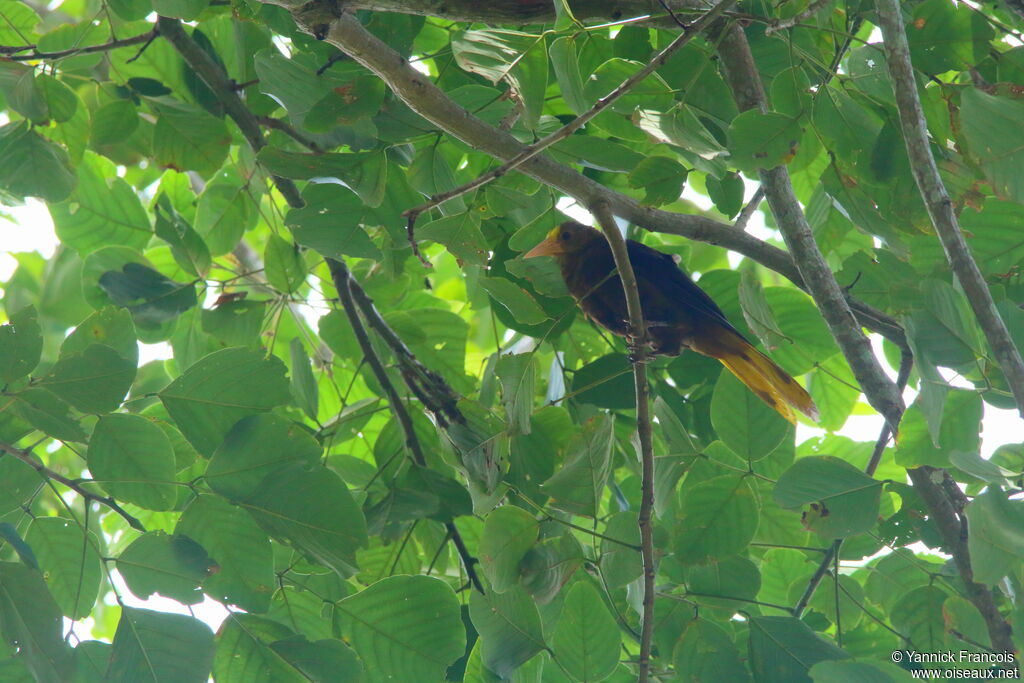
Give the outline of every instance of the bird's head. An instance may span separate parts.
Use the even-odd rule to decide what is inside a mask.
[[[523,256],[523,258],[531,258],[545,255],[560,256],[579,252],[590,244],[596,239],[604,239],[603,235],[595,229],[573,221],[567,221],[550,231],[544,240]]]

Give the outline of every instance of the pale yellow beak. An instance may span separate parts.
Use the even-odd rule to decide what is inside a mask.
[[[525,259],[549,255],[554,256],[564,253],[564,250],[559,242],[558,237],[559,228],[557,227],[548,233],[547,237],[540,243],[522,256]]]

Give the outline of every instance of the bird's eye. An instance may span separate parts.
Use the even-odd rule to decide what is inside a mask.
[[[570,234],[567,232],[562,232],[560,238],[564,241],[568,241],[570,238]]]

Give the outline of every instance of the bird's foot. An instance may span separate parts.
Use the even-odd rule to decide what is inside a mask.
[[[667,327],[667,323],[652,321],[645,321],[645,326],[647,329],[647,334],[642,336],[636,333],[630,322],[626,319],[625,323],[627,331],[625,336],[628,353],[627,358],[631,363],[642,362],[646,362],[656,347],[655,341],[650,337],[650,330],[655,327]]]

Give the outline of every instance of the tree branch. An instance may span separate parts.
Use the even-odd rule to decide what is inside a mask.
[[[159,33],[171,43],[186,63],[210,89],[224,107],[224,111],[235,121],[249,145],[256,153],[266,145],[257,117],[248,108],[238,95],[235,85],[228,77],[220,66],[186,32],[178,20],[161,16],[157,22]],[[290,206],[297,208],[304,205],[298,189],[292,180],[272,175],[274,184]]]
[[[737,0],[721,0],[717,5],[706,13],[649,61],[647,65],[635,72],[609,93],[597,100],[590,109],[539,141],[527,146],[511,159],[461,187],[431,197],[429,201],[405,212],[408,217],[410,240],[416,219],[424,212],[446,201],[470,192],[504,175],[558,142],[567,138],[606,109],[635,86],[665,64],[669,57],[702,32]]]
[[[637,432],[640,445],[641,473],[641,503],[638,515],[643,569],[643,610],[641,626],[639,660],[639,682],[646,683],[650,676],[650,655],[654,624],[655,592],[655,570],[653,543],[652,513],[654,505],[654,462],[651,417],[649,407],[649,388],[646,372],[648,353],[648,331],[644,320],[636,277],[628,253],[627,245],[606,202],[600,201],[587,207],[597,220],[607,238],[624,291],[629,318],[631,355],[635,387]]]
[[[387,396],[392,411],[401,426],[408,447],[415,463],[421,467],[427,468],[427,462],[408,410],[398,394],[372,344],[361,319],[353,293],[354,280],[346,264],[341,260],[330,258],[326,260],[334,284],[347,317],[366,361]],[[477,560],[470,555],[460,534],[453,521],[445,522],[446,530],[453,541],[460,556],[467,575],[474,586],[482,593],[485,592],[473,566]]]
[[[345,0],[345,8],[350,11],[364,10],[435,17],[455,22],[509,24],[553,23],[557,18],[553,0],[489,0],[483,3],[476,0]],[[573,14],[580,21],[592,20],[617,21],[637,17],[649,17],[652,23],[676,26],[675,19],[664,14],[667,8],[676,13],[692,13],[705,10],[706,6],[698,0],[672,0],[663,4],[656,0],[572,0],[571,6]],[[303,0],[269,0],[273,3],[294,11],[307,3]]]
[[[75,55],[106,52],[123,47],[146,43],[153,40],[158,33],[157,28],[145,33],[122,39],[114,40],[98,45],[70,48],[65,50],[50,52],[38,52],[35,45],[15,46],[0,46],[0,55],[5,55],[8,60],[17,61],[53,60]],[[27,54],[17,54],[25,51],[32,51]]]
[[[70,479],[49,468],[33,457],[29,451],[19,449],[4,442],[0,442],[0,450],[30,466],[46,478],[57,482],[74,491],[88,501],[94,501],[102,504],[121,516],[131,527],[143,533],[147,532],[144,525],[136,518],[124,510],[116,501],[111,498],[93,493],[83,486],[83,481]]]
[[[869,341],[855,318],[843,292],[820,251],[793,190],[788,171],[784,165],[773,169],[760,171],[761,182],[773,214],[807,288],[849,364],[869,403],[882,414],[895,432],[903,411],[903,403],[894,383],[888,378],[875,357]],[[762,83],[743,30],[738,27],[725,27],[726,34],[719,47],[718,53],[721,58],[727,80],[741,112],[751,109],[767,110],[767,105]]]
[[[973,258],[959,226],[957,217],[930,150],[926,122],[918,94],[899,1],[880,0],[877,5],[888,67],[899,113],[902,131],[915,180],[947,259],[963,290],[1015,397],[1019,414],[1024,418],[1024,362],[996,308],[984,277]]]
[[[990,589],[974,581],[967,539],[967,527],[943,489],[932,477],[943,479],[949,475],[943,470],[928,466],[920,466],[907,471],[915,490],[927,506],[930,518],[934,521],[942,537],[945,549],[951,555],[964,584],[967,596],[981,614],[986,624],[993,649],[997,651],[1015,652],[1010,625],[999,612]]]
[[[510,134],[485,123],[451,100],[423,74],[412,68],[405,59],[370,33],[353,17],[346,13],[332,19],[326,28],[318,23],[317,17],[330,16],[328,8],[319,14],[309,11],[296,14],[295,19],[300,28],[310,33],[322,31],[326,40],[378,75],[411,109],[441,129],[473,147],[502,160],[511,159],[523,151],[524,146]],[[640,205],[637,200],[612,190],[564,165],[557,163],[542,154],[524,162],[517,170],[572,197],[585,206],[604,200],[614,214],[649,230],[678,235],[735,251],[783,275],[800,287],[806,289],[802,276],[787,253],[731,226],[703,216],[674,213]],[[893,318],[862,303],[850,300],[864,326],[885,336],[901,347],[906,345],[902,329]]]

